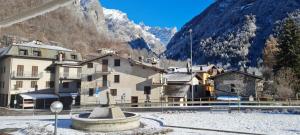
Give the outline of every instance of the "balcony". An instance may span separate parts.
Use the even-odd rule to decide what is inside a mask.
[[[42,72],[41,72],[37,74],[29,73],[25,72],[21,73],[16,73],[18,72],[14,71],[11,73],[11,78],[14,79],[38,79],[42,78],[43,74]]]
[[[82,77],[86,77],[90,75],[107,75],[112,73],[113,72],[112,68],[110,68],[106,70],[98,69],[99,68],[95,68],[93,69],[88,69],[84,74],[83,72]]]
[[[79,74],[60,74],[60,80],[81,80],[81,76],[83,75]]]
[[[108,74],[112,73],[113,70],[110,68],[109,69],[103,70],[99,69],[95,69],[94,72],[96,74],[105,74],[103,75]]]

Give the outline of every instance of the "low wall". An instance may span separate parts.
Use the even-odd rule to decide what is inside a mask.
[[[78,116],[83,115],[88,115],[88,113],[84,114],[76,114],[71,117],[72,121],[72,128],[80,130],[90,131],[94,132],[98,131],[103,132],[118,131],[134,129],[139,127],[140,125],[140,115],[133,113],[126,113],[125,111],[124,115],[125,113],[126,118],[122,119],[93,119],[81,118]]]

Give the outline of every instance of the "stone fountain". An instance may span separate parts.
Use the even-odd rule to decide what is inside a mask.
[[[97,132],[107,132],[118,131],[134,129],[140,127],[140,115],[134,113],[126,112],[122,112],[122,111],[119,107],[112,105],[112,99],[109,93],[107,91],[107,103],[106,105],[102,107],[95,107],[91,113],[85,113],[72,115],[71,120],[72,118],[72,128],[80,130],[90,131]]]

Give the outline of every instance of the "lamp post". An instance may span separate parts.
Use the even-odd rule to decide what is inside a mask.
[[[191,84],[192,98],[192,103],[194,100],[194,96],[193,81],[193,68],[192,70],[193,66],[192,51],[192,43],[193,45],[192,38],[192,29],[189,29],[190,37],[190,52],[191,66]]]
[[[54,135],[57,135],[57,117],[58,113],[60,113],[61,112],[63,108],[63,104],[59,101],[56,101],[52,103],[50,107],[51,111],[51,112],[55,113],[55,124]]]

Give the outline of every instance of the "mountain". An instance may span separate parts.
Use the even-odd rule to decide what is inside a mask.
[[[124,42],[128,42],[131,47],[135,49],[144,49],[155,52],[157,54],[159,54],[163,52],[167,43],[175,33],[177,29],[166,28],[152,27],[144,25],[143,23],[137,24],[128,18],[127,14],[115,9],[108,9],[104,8],[104,15],[107,25],[108,25],[108,29],[113,37]]]
[[[300,18],[300,0],[218,0],[214,3],[203,12],[184,25],[179,32],[176,33],[167,46],[165,54],[168,58],[184,60],[190,57],[190,36],[189,29],[192,29],[193,49],[193,56],[194,64],[212,63],[225,65],[230,68],[237,68],[244,65],[254,67],[256,67],[261,59],[264,46],[267,38],[274,33],[274,29],[279,25],[282,20],[289,16],[293,16],[297,20],[296,18]]]
[[[0,36],[6,35],[10,35],[29,38],[29,40],[39,40],[48,43],[54,41],[61,43],[60,47],[61,46],[76,50],[84,55],[94,51],[102,47],[124,49],[125,51],[128,47],[126,45],[114,44],[109,37],[108,32],[107,25],[106,25],[102,7],[98,0],[75,0],[73,3],[67,6],[59,8],[57,10],[49,12],[43,15],[35,17],[29,20],[15,24],[12,26],[5,28],[1,28]],[[52,0],[21,0],[23,1],[15,0],[0,0],[0,7],[1,11],[0,14],[0,18],[3,18],[17,14],[20,12],[28,10],[42,5],[51,1]]]
[[[177,32],[177,28],[176,27],[172,28],[164,27],[165,28],[158,27],[154,27],[146,26],[146,25],[142,23],[138,24],[146,31],[152,34],[159,39],[160,39],[161,43],[165,46],[167,46],[167,45],[171,39],[175,34]]]

